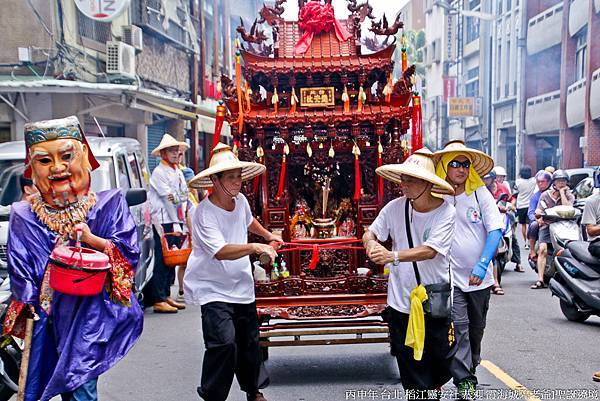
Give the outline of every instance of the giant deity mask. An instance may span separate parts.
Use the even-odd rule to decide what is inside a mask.
[[[62,119],[45,121],[25,125],[25,136],[27,155],[25,177],[30,176],[45,202],[55,208],[64,208],[71,204],[75,203],[88,193],[90,186],[90,172],[97,167],[98,163],[90,151],[78,121],[75,116]]]

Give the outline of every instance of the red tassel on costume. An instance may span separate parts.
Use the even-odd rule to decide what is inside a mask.
[[[318,247],[315,243],[312,248],[312,254],[309,266],[309,270],[315,270],[317,266],[319,259],[319,252]]]
[[[221,132],[225,116],[226,107],[222,104],[218,104],[217,108],[215,120],[215,128],[213,136],[213,140],[211,152],[220,141]]]
[[[412,134],[411,143],[412,147],[411,152],[413,153],[417,150],[423,148],[422,127],[422,116],[420,96],[414,94],[413,98],[412,121]]]
[[[383,177],[382,177],[378,175],[378,200],[383,200],[384,192],[384,186]],[[382,155],[383,149],[381,144],[379,141],[378,145],[377,162],[377,167],[383,166],[382,165]]]
[[[357,202],[360,200],[361,194],[361,178],[360,165],[359,160],[360,150],[356,144],[355,144],[353,149],[353,153],[355,156],[355,188],[354,195],[353,199]]]

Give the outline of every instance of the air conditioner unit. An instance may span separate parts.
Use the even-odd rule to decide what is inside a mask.
[[[117,41],[110,41],[106,43],[107,49],[106,70],[107,74],[117,74],[134,79],[136,75],[135,51],[134,47],[123,42]]]
[[[138,51],[143,51],[143,32],[141,28],[135,25],[123,25],[122,28],[122,41],[134,47]]]

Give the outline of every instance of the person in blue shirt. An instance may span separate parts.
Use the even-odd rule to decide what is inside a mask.
[[[550,173],[544,170],[540,170],[536,174],[535,178],[538,189],[531,197],[527,215],[530,223],[527,236],[530,244],[529,253],[529,259],[532,261],[537,261],[537,255],[535,245],[538,239],[538,234],[539,228],[535,216],[535,210],[536,210],[541,196],[549,187],[552,181],[552,177]]]

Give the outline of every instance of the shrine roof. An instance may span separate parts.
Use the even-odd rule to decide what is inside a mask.
[[[273,70],[287,72],[292,69],[296,72],[321,71],[337,72],[348,71],[357,71],[362,68],[366,70],[376,68],[383,68],[389,66],[392,62],[391,58],[395,48],[394,44],[378,52],[366,55],[357,55],[354,46],[340,45],[333,33],[333,40],[329,42],[318,40],[326,34],[322,34],[314,37],[310,50],[303,55],[273,58],[260,56],[244,51],[243,55],[246,70],[251,73],[260,72],[258,71],[267,73]],[[354,48],[354,52],[339,52],[345,46]],[[334,45],[331,43],[338,42]]]
[[[324,58],[348,56],[357,56],[357,51],[354,36],[344,42],[340,42],[337,38],[333,28],[328,32],[324,32],[314,36],[311,45],[302,58]],[[294,52],[294,47],[302,36],[299,26],[297,21],[284,21],[280,24],[279,39],[279,58],[297,58]],[[345,26],[349,32],[353,31],[352,24],[347,20],[339,20],[340,24]]]
[[[322,123],[327,124],[331,122],[342,122],[346,121],[362,123],[367,122],[371,123],[378,122],[386,123],[392,118],[401,118],[405,115],[409,115],[410,111],[408,105],[410,101],[410,94],[406,98],[405,106],[396,106],[388,104],[366,104],[361,112],[353,110],[349,113],[344,111],[342,106],[336,106],[335,108],[319,109],[311,109],[307,108],[298,110],[294,113],[275,113],[270,109],[252,110],[244,115],[244,119],[253,125],[260,121],[261,125],[268,124],[281,124],[283,117],[289,126],[297,124],[305,124],[308,120],[312,123]]]

